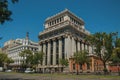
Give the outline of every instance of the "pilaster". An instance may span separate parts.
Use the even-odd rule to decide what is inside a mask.
[[[92,54],[92,47],[93,46],[89,45],[89,54]]]
[[[59,39],[59,59],[62,59],[62,38],[61,37],[57,38]]]
[[[54,39],[53,42],[53,65],[56,65],[56,39]]]
[[[51,58],[50,54],[50,50],[51,46],[50,41],[48,41],[48,45],[47,56],[47,65],[50,65],[50,58]]]
[[[80,50],[80,41],[78,39],[77,46],[79,52]]]
[[[84,50],[84,42],[81,43],[82,47],[82,50]]]
[[[43,54],[44,52],[43,61],[43,65],[45,65],[45,61],[46,51],[46,44],[44,42],[43,47]]]

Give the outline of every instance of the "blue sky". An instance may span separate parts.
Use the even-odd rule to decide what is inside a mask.
[[[29,36],[31,40],[38,42],[38,33],[45,29],[43,25],[46,18],[62,11],[66,8],[84,20],[85,24],[85,28],[91,32],[92,34],[96,32],[108,32],[106,33],[112,32],[116,32],[116,31],[120,33],[120,0],[19,0],[19,3],[15,4],[11,4],[10,2],[9,9],[13,11],[13,15],[10,17],[14,18],[12,22],[6,22],[2,25],[0,25],[0,36],[4,37],[2,38],[4,39],[0,40],[0,46],[3,46],[3,43],[11,39],[21,38],[25,38],[26,34],[26,32],[29,32]]]

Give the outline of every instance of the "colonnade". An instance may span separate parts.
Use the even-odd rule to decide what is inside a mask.
[[[83,50],[87,50],[89,53],[90,55],[92,52],[92,48],[88,43],[87,45],[84,41],[69,35],[67,36],[62,36],[55,38],[47,40],[42,41],[40,42],[39,51],[43,51],[44,52],[43,65],[50,65],[48,66],[53,65],[51,66],[59,65],[59,59],[65,58],[70,59],[68,58],[72,57],[75,52]],[[52,40],[52,44],[51,42]],[[52,51],[51,49],[52,47]],[[52,63],[51,61],[52,59]],[[57,62],[58,60],[58,64]],[[63,49],[65,50],[62,50]]]

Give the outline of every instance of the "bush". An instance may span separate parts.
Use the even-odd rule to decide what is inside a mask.
[[[105,76],[108,72],[108,71],[105,67],[105,69],[103,69]]]

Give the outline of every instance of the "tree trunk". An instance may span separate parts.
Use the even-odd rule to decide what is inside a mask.
[[[77,72],[77,76],[79,74],[78,69],[78,64],[76,64]]]
[[[120,68],[119,62],[118,65],[118,74],[120,77],[120,71],[119,66]]]
[[[106,75],[108,71],[106,67],[106,62],[103,61],[104,70],[103,68],[103,70],[105,75]]]

